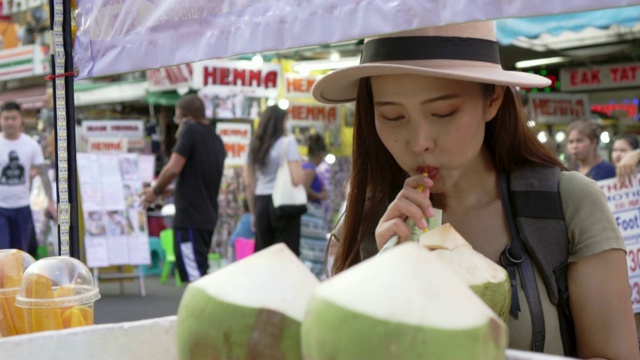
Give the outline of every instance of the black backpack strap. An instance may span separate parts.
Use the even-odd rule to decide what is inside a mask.
[[[554,167],[530,164],[513,172],[509,179],[509,194],[513,210],[512,214],[527,252],[539,270],[550,300],[552,304],[556,305],[565,356],[576,357],[576,345],[574,325],[569,304],[569,296],[567,276],[569,251],[569,241],[559,187],[561,169]]]
[[[532,326],[532,350],[536,352],[544,352],[545,334],[545,327],[543,310],[535,275],[534,269],[516,225],[511,209],[509,194],[509,181],[507,176],[503,174],[500,177],[500,188],[503,205],[509,228],[511,243],[501,254],[501,263],[508,271],[510,278],[512,293],[511,315],[516,318],[520,310],[517,285],[516,274],[519,270],[530,311]]]

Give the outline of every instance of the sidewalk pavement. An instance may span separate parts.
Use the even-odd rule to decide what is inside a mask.
[[[99,284],[101,298],[94,304],[95,320],[96,324],[124,322],[147,319],[172,315],[176,315],[181,298],[186,286],[176,287],[173,276],[168,278],[165,284],[161,284],[159,276],[146,276],[144,281],[146,296],[141,297],[138,280],[123,280],[122,292],[119,280],[101,280]]]

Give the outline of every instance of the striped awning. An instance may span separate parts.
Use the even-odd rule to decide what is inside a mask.
[[[38,86],[0,91],[0,103],[12,101],[16,102],[21,105],[22,110],[32,110],[46,107],[48,98],[46,85]]]

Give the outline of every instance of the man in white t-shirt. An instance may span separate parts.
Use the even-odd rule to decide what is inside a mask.
[[[14,248],[29,251],[30,240],[33,235],[33,221],[29,200],[31,181],[34,176],[42,173],[46,174],[46,167],[41,146],[34,140],[22,132],[23,126],[19,104],[12,102],[7,102],[0,107],[0,155],[0,249]],[[55,216],[54,206],[50,190],[46,193],[49,199],[49,211],[54,218]],[[46,176],[40,176],[43,180],[45,189],[52,189]]]

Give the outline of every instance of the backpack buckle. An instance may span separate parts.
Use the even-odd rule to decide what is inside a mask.
[[[508,245],[503,252],[501,257],[500,258],[501,264],[506,267],[506,266],[513,265],[517,265],[523,262],[524,260],[524,256],[520,254],[519,258],[514,257],[510,250],[511,250],[511,245]]]

